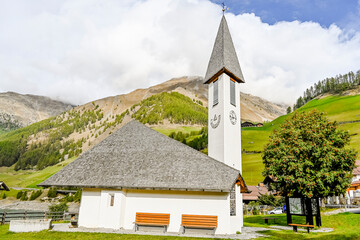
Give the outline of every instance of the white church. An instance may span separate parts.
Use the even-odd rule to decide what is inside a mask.
[[[208,86],[208,110],[209,114],[208,131],[208,156],[202,153],[151,129],[136,121],[131,121],[87,152],[39,185],[45,187],[79,187],[83,189],[80,206],[78,223],[79,227],[135,230],[144,227],[158,227],[162,231],[182,233],[192,229],[208,229],[217,234],[234,234],[243,227],[243,214],[242,193],[249,191],[241,175],[241,141],[240,96],[239,83],[245,83],[225,17],[223,16],[220,24],[204,81]]]

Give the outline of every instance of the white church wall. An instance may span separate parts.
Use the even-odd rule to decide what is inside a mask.
[[[170,213],[170,224],[168,228],[168,232],[181,232],[181,218],[182,214],[207,215],[214,215],[218,216],[218,227],[215,234],[231,234],[242,229],[238,228],[234,231],[231,230],[230,221],[230,214],[229,193],[190,192],[162,191],[129,190],[126,193],[126,208],[124,220],[124,229],[134,229],[134,224],[136,212],[161,213]]]
[[[95,189],[83,189],[82,194],[81,202],[79,212],[79,226],[91,228],[98,228],[96,227],[118,229],[122,226],[123,222],[125,203],[125,197],[123,191],[119,190]],[[113,206],[110,205],[111,199],[111,195],[115,196],[114,197]]]
[[[82,193],[80,206],[79,213],[78,225],[84,227],[98,227],[99,217],[100,203],[101,197],[101,193],[100,189],[83,189]]]
[[[104,228],[108,228],[119,229],[121,224],[121,211],[124,200],[124,195],[122,191],[118,190],[119,191],[109,190],[103,190],[102,189],[101,194],[99,217],[99,222],[98,226]],[[114,197],[113,201],[113,205],[111,207],[111,200],[112,196]]]

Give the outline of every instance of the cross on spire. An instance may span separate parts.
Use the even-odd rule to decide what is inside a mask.
[[[229,8],[226,8],[226,6],[224,2],[222,2],[222,5],[223,9],[222,7],[223,15],[224,15],[226,10],[229,10]]]

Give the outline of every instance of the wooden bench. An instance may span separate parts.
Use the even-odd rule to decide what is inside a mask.
[[[185,228],[197,228],[214,229],[214,234],[218,224],[218,218],[217,216],[205,215],[195,215],[183,214],[182,217],[182,221],[181,225],[183,228],[183,233],[185,233]]]
[[[275,220],[279,218],[275,217],[264,217],[266,218],[262,218],[264,219],[266,224],[269,224],[269,221],[267,220],[274,220],[274,224],[275,222]]]
[[[158,213],[142,213],[138,212],[136,213],[135,226],[135,231],[137,231],[139,225],[154,226],[163,226],[164,228],[164,232],[166,232],[168,226],[170,221],[170,214]]]
[[[296,232],[297,232],[297,227],[306,227],[307,229],[308,234],[310,232],[310,228],[314,228],[315,227],[314,225],[302,224],[296,224],[290,223],[292,224],[288,224],[288,225],[293,227],[293,231]]]

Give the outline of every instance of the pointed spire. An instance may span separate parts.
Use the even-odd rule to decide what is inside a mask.
[[[224,72],[239,83],[243,83],[245,82],[236,53],[232,39],[229,30],[225,17],[223,16],[220,24],[216,38],[211,56],[204,81],[204,83],[209,83],[219,76]]]

